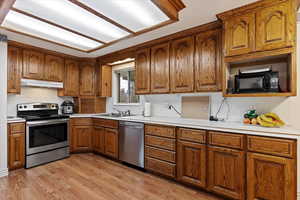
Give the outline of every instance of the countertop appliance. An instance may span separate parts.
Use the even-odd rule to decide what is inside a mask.
[[[119,159],[124,162],[143,168],[144,168],[144,124],[142,123],[137,123],[131,122],[121,121],[119,125],[120,130],[119,141]]]
[[[279,72],[272,71],[271,67],[266,69],[254,70],[243,71],[239,71],[239,74],[235,76],[235,87],[234,92],[237,93],[247,93],[268,92],[280,92],[279,79]]]
[[[61,105],[63,115],[64,114],[73,114],[74,112],[74,103],[71,101],[68,100],[64,101]]]
[[[27,104],[17,104],[17,116],[21,117],[26,119],[26,157],[25,168],[29,168],[46,163],[57,160],[65,158],[69,156],[69,129],[68,131],[69,116],[65,115],[59,115],[58,112],[59,107],[58,104],[46,103],[31,103]]]

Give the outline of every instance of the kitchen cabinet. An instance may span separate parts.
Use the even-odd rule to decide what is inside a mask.
[[[64,77],[64,59],[60,57],[51,55],[46,55],[45,58],[44,75],[44,79],[50,81],[62,82]]]
[[[105,128],[105,154],[109,156],[117,159],[118,157],[118,130],[116,129]]]
[[[105,129],[106,128],[102,127],[95,126],[94,128],[92,141],[93,151],[97,152],[98,153],[105,153]]]
[[[98,91],[100,97],[111,97],[112,95],[112,67],[110,66],[103,65],[99,71],[98,78],[99,76],[98,83],[99,83],[98,88],[99,88]]]
[[[269,6],[258,11],[256,17],[256,51],[262,51],[281,48],[294,46],[296,38],[296,27],[295,12],[296,8],[292,6],[294,6],[294,2],[287,0],[280,3]]]
[[[222,47],[221,40],[221,30],[216,30],[212,31],[201,33],[196,36],[196,40],[195,49],[196,49],[195,56],[195,87],[197,92],[204,92],[221,91],[221,67],[222,63],[221,58],[221,50],[222,52],[221,45]]]
[[[96,76],[96,72],[95,63],[91,62],[87,62],[85,61],[80,64],[80,96],[93,96],[97,95],[94,93],[96,92],[95,88]]]
[[[100,113],[105,113],[106,111],[106,98],[93,96],[86,96],[82,97],[74,98],[75,113],[85,114]]]
[[[84,126],[78,125],[80,126],[73,126],[72,129],[72,140],[73,145],[72,148],[72,152],[88,152],[92,150],[92,135],[93,127],[89,126]]]
[[[208,190],[212,191],[230,198],[240,200],[245,198],[245,184],[246,180],[245,173],[245,152],[228,148],[209,146],[208,149]]]
[[[8,166],[9,170],[12,170],[22,168],[25,166],[25,123],[10,123],[12,124],[8,124]]]
[[[171,92],[174,93],[180,93],[193,92],[194,90],[194,37],[190,36],[183,38],[172,41],[171,46],[171,61],[170,68]]]
[[[164,43],[155,46],[151,48],[151,93],[169,93],[170,89],[170,57],[169,53],[170,47],[169,43]]]
[[[247,199],[250,200],[296,200],[296,184],[295,175],[296,173],[295,160],[286,158],[268,155],[257,153],[247,153]]]
[[[8,59],[7,64],[8,68],[7,79],[7,92],[13,94],[20,94],[21,87],[21,83],[22,65],[22,51],[20,48],[11,46],[8,46]]]
[[[23,78],[32,79],[43,80],[44,76],[44,54],[40,52],[32,50],[24,49],[23,52]]]
[[[177,143],[177,180],[187,183],[191,184],[198,187],[205,188],[206,186],[206,163],[207,165],[206,158],[206,145],[204,144],[200,144],[189,142],[179,140]]]
[[[146,48],[148,49],[142,49],[137,51],[135,57],[135,68],[136,74],[135,83],[136,89],[135,93],[138,94],[146,94],[150,93],[150,49]]]

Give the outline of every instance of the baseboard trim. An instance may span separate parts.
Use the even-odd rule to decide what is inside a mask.
[[[5,169],[1,169],[0,172],[0,177],[4,177],[8,175],[8,169],[7,168]]]

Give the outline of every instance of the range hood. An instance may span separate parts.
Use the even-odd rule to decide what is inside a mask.
[[[63,88],[63,84],[64,83],[60,82],[44,81],[28,79],[21,79],[21,86],[28,87],[37,87],[54,88]]]

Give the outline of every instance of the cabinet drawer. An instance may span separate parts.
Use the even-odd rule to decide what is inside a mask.
[[[244,147],[244,136],[242,135],[236,134],[232,134],[220,132],[209,132],[209,136],[208,141],[209,139],[209,144],[212,145],[226,147],[234,148],[239,149],[243,149]]]
[[[248,150],[251,151],[269,154],[294,158],[296,154],[296,145],[295,141],[291,140],[272,138],[264,137],[252,136],[248,136],[247,138],[248,146]]]
[[[145,168],[148,170],[156,172],[166,176],[175,178],[175,171],[176,165],[174,164],[169,163],[155,159],[147,157],[145,159]]]
[[[160,126],[150,125],[145,125],[145,134],[150,135],[165,137],[171,138],[175,138],[176,136],[175,131],[175,127]]]
[[[13,123],[9,124],[9,134],[19,133],[22,132],[20,133],[25,133],[25,123]]]
[[[206,131],[202,130],[198,130],[190,129],[180,128],[178,131],[178,137],[180,140],[184,140],[192,142],[201,143],[206,143]]]
[[[175,163],[175,152],[164,150],[152,147],[146,146],[145,149],[145,156],[154,158],[159,159],[161,160],[170,162]]]
[[[90,118],[72,118],[71,121],[72,125],[92,125],[92,119]]]
[[[105,127],[110,128],[117,129],[119,125],[118,121],[114,120],[104,119],[98,118],[94,118],[93,121],[94,125],[97,126]]]
[[[151,146],[160,148],[169,150],[174,151],[175,151],[175,140],[173,139],[161,138],[163,137],[150,136],[146,135],[145,138],[145,144]]]

